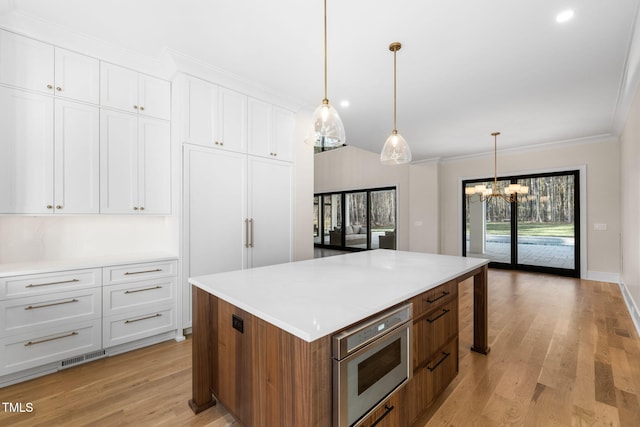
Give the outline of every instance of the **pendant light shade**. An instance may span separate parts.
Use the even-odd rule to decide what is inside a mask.
[[[381,163],[387,165],[396,165],[410,163],[412,158],[411,151],[407,142],[397,131],[396,96],[397,89],[396,78],[396,53],[401,47],[401,43],[395,42],[390,44],[389,48],[394,54],[394,127],[392,133],[386,141],[383,147],[380,158]]]
[[[346,141],[346,137],[343,123],[337,111],[331,106],[327,97],[327,13],[326,0],[324,0],[324,98],[321,105],[315,109],[312,119],[312,128],[306,142],[312,143],[317,147],[336,147],[344,145]]]
[[[322,147],[337,147],[345,144],[346,137],[343,124],[336,109],[331,105],[327,99],[324,99],[323,102],[314,112],[312,120],[312,133],[311,137],[315,146]]]

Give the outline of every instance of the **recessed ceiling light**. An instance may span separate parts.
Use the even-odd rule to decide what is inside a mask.
[[[349,106],[349,102],[348,100],[344,100],[340,102],[340,106],[343,107],[347,107]]]
[[[557,15],[555,20],[559,23],[563,23],[568,21],[572,19],[574,15],[574,11],[572,10],[565,10]]]

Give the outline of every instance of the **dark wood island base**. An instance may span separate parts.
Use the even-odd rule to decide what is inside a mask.
[[[280,425],[319,427],[330,427],[332,423],[332,360],[331,335],[307,342],[193,285],[193,347],[192,398],[188,404],[196,414],[216,404],[216,397],[241,425],[249,427]],[[381,414],[373,413],[362,425],[393,426],[411,425],[436,399],[458,373],[458,284],[469,278],[474,279],[474,342],[471,350],[485,355],[489,353],[487,318],[487,266],[486,264],[411,299],[414,304],[414,328],[413,337],[414,376],[400,391],[388,398]],[[422,308],[416,308],[416,304],[422,304]]]

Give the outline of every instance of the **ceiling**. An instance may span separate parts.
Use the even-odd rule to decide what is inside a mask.
[[[341,114],[347,133],[347,144],[378,152],[393,128],[393,55],[387,48],[393,40],[403,44],[397,55],[397,99],[398,131],[408,140],[415,160],[490,152],[493,148],[492,131],[502,131],[497,148],[506,149],[619,135],[640,69],[639,41],[633,42],[640,0],[493,0],[487,3],[474,0],[425,1],[421,0],[328,0],[328,97]],[[313,110],[323,99],[323,0],[2,0],[5,5],[0,11],[48,21],[68,30],[152,57],[158,57],[167,49],[184,54],[295,100],[304,109]],[[566,8],[575,10],[574,19],[561,25],[554,17]],[[349,107],[338,105],[348,99]]]

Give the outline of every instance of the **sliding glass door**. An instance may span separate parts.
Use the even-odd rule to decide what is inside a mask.
[[[464,216],[463,227],[464,233],[463,252],[465,256],[485,258],[491,260],[490,266],[495,267],[539,271],[576,277],[580,274],[579,251],[579,171],[574,171],[559,172],[501,178],[498,185],[501,189],[510,184],[518,184],[529,187],[529,194],[519,197],[518,201],[510,203],[498,198],[494,198],[486,202],[479,201],[477,196],[463,196]],[[463,181],[463,189],[480,185],[492,186],[492,179]]]

